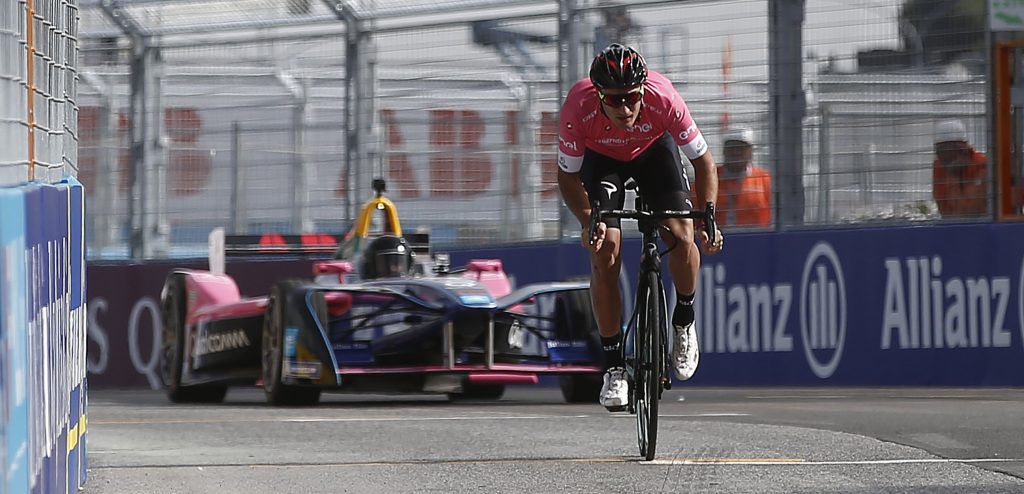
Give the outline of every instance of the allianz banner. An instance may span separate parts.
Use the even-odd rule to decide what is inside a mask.
[[[688,385],[1024,385],[1024,224],[964,224],[769,233],[730,234],[727,250],[715,256],[704,257],[695,304],[702,355],[700,369]],[[89,267],[89,354],[90,386],[158,386],[159,289],[172,264],[94,265]],[[504,246],[451,252],[454,265],[476,258],[498,258],[518,285],[589,276],[587,252],[576,242]],[[244,294],[262,294],[280,277],[309,275],[310,261],[228,263],[228,274],[237,274]],[[627,312],[631,310],[640,246],[637,238],[624,241],[622,284]]]
[[[1023,385],[1024,377],[1024,224],[971,224],[734,234],[729,236],[728,249],[717,255],[703,258],[695,304],[702,357],[698,373],[688,384],[731,385]],[[455,263],[480,255],[502,257],[506,268],[520,284],[589,274],[586,253],[579,244],[466,252],[452,257]],[[623,245],[623,280],[627,312],[631,308],[640,248],[638,239],[630,238]]]

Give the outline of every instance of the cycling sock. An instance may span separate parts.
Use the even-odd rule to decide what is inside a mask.
[[[694,321],[695,316],[693,307],[694,295],[693,294],[679,296],[672,318],[673,325],[679,327],[683,327]]]
[[[605,368],[606,370],[613,367],[623,367],[624,365],[621,349],[621,335],[615,335],[617,336],[609,337],[601,336],[601,341],[605,357]]]

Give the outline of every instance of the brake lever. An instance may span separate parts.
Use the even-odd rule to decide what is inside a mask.
[[[592,204],[589,231],[590,238],[589,239],[589,245],[594,246],[597,239],[597,235],[596,231],[598,223],[600,223],[601,212],[596,203]]]
[[[715,211],[715,205],[710,201],[706,203],[705,207],[704,230],[707,234],[710,242],[715,243],[715,233],[717,230],[714,211]]]

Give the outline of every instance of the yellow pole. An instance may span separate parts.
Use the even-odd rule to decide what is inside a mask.
[[[27,103],[28,133],[28,181],[34,180],[35,152],[35,134],[36,120],[34,114],[34,97],[36,90],[34,83],[34,58],[35,54],[34,41],[34,25],[35,13],[33,5],[34,0],[26,0],[27,13],[26,18],[26,33],[27,59],[26,63],[27,77],[27,89],[28,99]]]

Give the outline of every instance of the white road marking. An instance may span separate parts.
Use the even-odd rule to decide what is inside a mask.
[[[870,460],[844,460],[808,461],[800,459],[782,458],[748,459],[737,459],[715,458],[702,459],[696,458],[681,458],[679,459],[656,459],[648,462],[642,461],[641,463],[649,465],[738,465],[742,466],[761,465],[798,465],[802,466],[865,465],[912,464],[951,463],[991,463],[1020,462],[1024,459],[1000,458],[957,459],[935,458],[908,459]]]
[[[314,417],[284,418],[272,420],[278,422],[392,422],[415,421],[447,421],[470,420],[518,420],[551,419],[586,418],[591,417],[588,415],[572,415],[538,416],[534,415],[532,416],[469,416],[447,417],[391,417],[383,418],[379,417],[347,418],[320,418]]]
[[[734,413],[724,412],[722,413],[706,413],[684,414],[658,414],[659,418],[689,418],[712,417],[736,417],[751,416],[747,413]],[[635,418],[635,416],[631,414],[618,414],[612,416],[620,418]]]
[[[792,395],[749,395],[745,398],[752,399],[767,399],[771,400],[778,399],[844,399],[852,397],[848,395],[834,395],[794,394]]]
[[[552,420],[613,417],[635,419],[635,415],[617,413],[608,415],[602,414],[558,415],[498,415],[433,417],[290,417],[212,418],[163,418],[124,420],[91,420],[89,426],[128,425],[185,424],[252,423],[316,423],[397,422],[439,421],[475,421],[498,420]],[[658,417],[667,418],[738,417],[750,415],[745,413],[727,413],[662,414]]]
[[[444,417],[304,417],[263,417],[241,418],[209,418],[183,419],[159,418],[144,420],[94,420],[89,422],[90,427],[112,425],[137,425],[180,424],[261,423],[281,423],[290,422],[294,423],[313,422],[405,422],[428,421],[462,421],[485,420],[547,420],[591,418],[595,415],[561,415],[541,416],[537,415],[525,416],[499,415],[495,416],[466,416]]]

